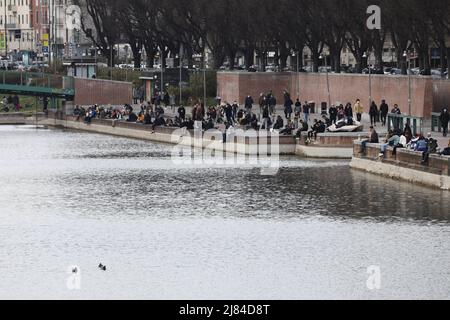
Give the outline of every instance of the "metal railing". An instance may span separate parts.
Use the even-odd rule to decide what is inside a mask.
[[[55,90],[74,90],[74,81],[73,77],[64,76],[22,71],[0,71],[0,84],[6,85],[23,86],[33,88],[46,88]]]
[[[406,124],[409,124],[412,130],[413,135],[416,135],[422,132],[423,128],[423,118],[421,117],[394,114],[390,113],[392,114],[388,114],[388,130],[398,130],[398,129],[403,131],[405,128]]]
[[[432,113],[431,122],[431,131],[434,132],[440,132],[442,131],[442,127],[440,117],[441,114],[439,113]]]

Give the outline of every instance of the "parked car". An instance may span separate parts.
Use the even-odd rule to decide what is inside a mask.
[[[247,70],[249,72],[257,72],[258,68],[256,65],[254,65],[250,66]]]
[[[392,68],[390,74],[393,75],[400,75],[402,74],[402,70],[398,68]]]

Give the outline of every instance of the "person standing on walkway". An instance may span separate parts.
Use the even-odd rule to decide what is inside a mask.
[[[291,98],[289,93],[286,91],[284,91],[284,111],[286,119],[290,120],[292,115],[293,110],[292,109],[293,102]]]
[[[331,107],[329,109],[329,113],[331,124],[336,124],[337,119],[338,111],[335,105],[331,105]]]
[[[270,123],[269,119],[270,117],[269,112],[269,108],[266,104],[266,106],[264,106],[262,114],[262,120],[260,128],[261,131],[264,127],[265,130],[269,130],[269,123]]]
[[[268,100],[269,108],[269,112],[270,116],[274,116],[272,115],[276,114],[276,107],[277,101],[275,97],[272,93],[269,93]]]
[[[369,111],[369,112],[371,123],[372,126],[376,126],[378,113],[378,108],[375,102],[373,100],[372,102]]]
[[[248,95],[245,100],[245,108],[247,113],[250,113],[252,110],[254,101],[252,97],[250,96],[252,95]]]
[[[262,114],[264,106],[266,105],[266,97],[263,92],[262,94],[261,92],[259,99],[260,114]]]
[[[302,112],[302,106],[299,98],[298,97],[295,104],[294,113],[294,119],[295,129],[298,129],[299,124],[300,116]]]
[[[448,127],[450,119],[450,115],[447,109],[443,109],[442,114],[441,112],[440,119],[441,125],[443,129],[443,136],[446,137],[447,137],[448,133]]]
[[[307,101],[305,101],[305,103],[303,107],[303,111],[305,123],[309,123],[310,107]]]
[[[387,116],[389,112],[389,107],[385,100],[382,100],[382,102],[380,106],[380,111],[382,126],[386,126],[387,120]]]
[[[228,125],[233,126],[234,126],[235,121],[233,115],[233,106],[228,103],[226,103],[225,111],[225,115],[227,120]]]
[[[399,130],[400,128],[400,118],[394,118],[393,120],[393,124],[394,130]],[[398,105],[396,104],[394,104],[394,108],[391,112],[391,114],[396,115],[401,115],[401,111]]]
[[[186,119],[186,110],[182,104],[178,109],[179,118],[183,121]]]
[[[353,111],[356,115],[358,123],[359,121],[360,123],[362,119],[363,109],[364,111],[363,106],[361,103],[360,99],[357,99],[355,104],[353,108]]]
[[[236,100],[235,102],[234,100],[232,107],[232,114],[233,122],[236,122],[237,115],[239,110],[239,105]]]

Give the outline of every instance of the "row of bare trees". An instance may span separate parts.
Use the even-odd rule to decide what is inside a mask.
[[[286,66],[288,57],[294,52],[300,52],[306,47],[310,48],[314,71],[319,70],[320,56],[328,47],[333,71],[340,72],[342,48],[347,48],[355,56],[357,71],[361,72],[367,65],[367,52],[373,52],[379,70],[383,65],[383,49],[389,39],[395,49],[398,67],[406,74],[404,51],[414,50],[418,53],[420,69],[430,73],[430,47],[440,48],[442,68],[450,62],[450,51],[446,41],[450,33],[450,2],[446,0],[319,0],[192,0],[76,0],[84,12],[82,24],[83,29],[103,54],[113,65],[114,59],[111,48],[124,41],[130,45],[136,67],[141,66],[142,48],[147,53],[147,65],[152,66],[156,55],[161,51],[164,57],[174,56],[182,50],[184,56],[192,63],[191,57],[195,54],[202,54],[208,47],[214,58],[213,67],[218,68],[228,60],[232,69],[238,52],[244,54],[246,67],[253,66],[255,53],[259,57],[266,57],[269,51],[276,52],[275,60],[282,69]],[[366,10],[369,5],[380,5],[382,26],[381,30],[368,30],[366,24],[368,16]],[[264,69],[266,62],[264,58],[259,60]],[[94,32],[87,32],[91,27]]]

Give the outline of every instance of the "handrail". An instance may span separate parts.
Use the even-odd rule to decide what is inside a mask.
[[[24,86],[31,87],[48,88],[60,90],[74,90],[74,82],[73,77],[58,75],[47,74],[39,72],[15,71],[11,71],[1,70],[0,84],[7,85]]]
[[[431,130],[432,132],[436,132],[436,128],[437,128],[437,132],[441,132],[442,127],[441,123],[440,118],[441,113],[439,113],[433,112],[432,115],[431,126]]]
[[[390,113],[389,115],[388,113],[388,130],[397,129],[403,130],[408,123],[411,127],[413,135],[416,135],[422,132],[423,126],[423,117],[414,116],[399,114]]]

